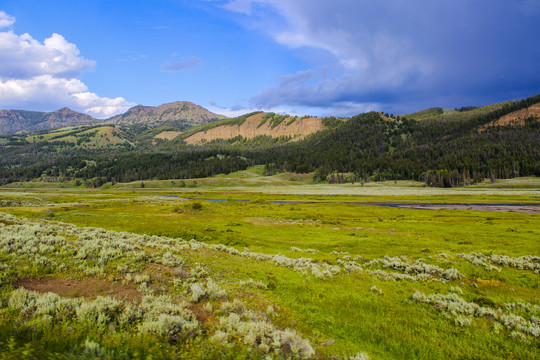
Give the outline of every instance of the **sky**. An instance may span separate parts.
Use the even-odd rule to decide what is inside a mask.
[[[100,118],[108,118],[138,104],[153,106],[175,101],[191,101],[219,114],[235,116],[258,110],[297,115],[349,116],[368,111],[403,114],[431,107],[479,106],[540,94],[540,0],[175,0],[65,0],[0,0],[0,109],[51,111],[66,107]]]

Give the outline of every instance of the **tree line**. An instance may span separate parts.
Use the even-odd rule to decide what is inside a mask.
[[[352,180],[394,180],[407,179],[423,181],[429,186],[453,187],[471,184],[485,178],[498,179],[519,176],[540,175],[540,124],[537,118],[526,119],[523,125],[494,126],[479,130],[481,126],[496,120],[509,113],[540,102],[540,96],[509,103],[490,111],[472,115],[464,111],[448,117],[440,117],[419,121],[400,116],[387,118],[376,112],[361,114],[337,123],[330,129],[313,134],[302,141],[290,142],[267,138],[258,138],[254,140],[217,141],[198,146],[190,146],[176,142],[165,142],[155,148],[144,146],[130,150],[124,148],[97,150],[64,148],[60,150],[46,143],[0,146],[0,184],[18,181],[27,181],[44,176],[54,176],[66,179],[101,179],[100,182],[124,182],[152,179],[181,179],[206,177],[245,169],[251,165],[264,164],[267,176],[279,172],[314,173],[320,181],[335,173],[354,173]],[[343,182],[344,178],[334,177],[331,182]]]

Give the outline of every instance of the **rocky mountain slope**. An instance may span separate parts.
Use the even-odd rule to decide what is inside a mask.
[[[163,124],[168,124],[190,126],[205,124],[215,121],[225,119],[225,116],[213,113],[201,106],[188,102],[180,101],[178,102],[168,103],[156,107],[139,105],[129,109],[126,113],[112,117],[105,121],[117,124],[129,125],[142,124],[150,126],[155,126]]]
[[[67,108],[63,108],[52,112],[43,112],[20,110],[0,110],[0,135],[5,134],[11,134],[31,132],[58,128],[67,126],[98,123],[102,121],[85,114],[79,113]]]
[[[104,120],[96,119],[88,115],[65,108],[52,112],[44,112],[20,110],[0,110],[0,135],[19,134],[78,125],[92,125],[98,123],[108,123],[124,125],[145,125],[149,127],[156,127],[162,125],[171,125],[182,128],[206,124],[227,118],[225,116],[213,113],[201,106],[188,102],[181,101],[161,105],[157,107],[138,105],[130,109],[125,113]]]

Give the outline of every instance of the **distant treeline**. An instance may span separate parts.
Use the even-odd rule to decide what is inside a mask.
[[[104,151],[77,149],[65,149],[59,151],[45,144],[32,144],[0,147],[0,184],[18,181],[28,181],[45,175],[65,179],[100,179],[93,184],[108,182],[127,182],[135,180],[197,178],[241,170],[253,165],[264,164],[269,175],[278,172],[314,173],[322,180],[332,173],[353,173],[352,181],[409,179],[425,181],[427,185],[444,187],[466,185],[484,178],[506,178],[518,176],[540,175],[540,124],[538,119],[526,119],[524,125],[488,127],[481,131],[480,127],[514,111],[525,108],[540,101],[540,96],[510,103],[492,111],[471,116],[465,111],[457,111],[455,116],[441,117],[419,121],[397,116],[388,120],[374,112],[358,115],[336,125],[331,129],[313,134],[302,141],[283,143],[271,140],[268,147],[259,139],[251,144],[245,140],[240,147],[230,142],[218,141],[199,146],[167,145],[153,149],[140,147],[133,150],[121,149]]]

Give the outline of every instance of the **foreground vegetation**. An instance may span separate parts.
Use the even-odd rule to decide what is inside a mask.
[[[357,204],[357,196],[269,194],[277,188],[232,188],[209,187],[152,189],[150,181],[143,189],[116,185],[110,189],[0,190],[0,358],[212,358],[471,359],[536,359],[540,353],[540,267],[538,214],[507,212],[443,210],[431,211]],[[477,195],[448,192],[449,202],[539,203],[538,187],[509,193],[493,188]],[[405,202],[428,202],[431,194],[428,187],[408,194],[406,190],[418,187],[396,185],[374,188],[370,200]],[[407,195],[394,193],[400,187]],[[444,201],[444,194],[434,199]]]

